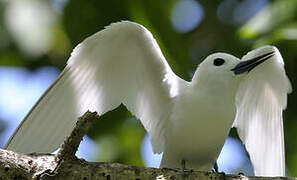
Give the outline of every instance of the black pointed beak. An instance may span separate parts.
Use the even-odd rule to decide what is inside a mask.
[[[273,56],[274,56],[275,52],[276,51],[273,51],[262,55],[249,60],[243,61],[236,65],[231,71],[234,71],[234,74],[237,75],[241,74],[245,72],[249,72],[257,66],[267,60]]]

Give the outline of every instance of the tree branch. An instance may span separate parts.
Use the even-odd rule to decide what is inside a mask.
[[[177,179],[175,180],[182,179],[182,174],[180,170],[137,167],[117,163],[87,162],[82,159],[76,159],[75,154],[80,142],[87,131],[94,121],[99,119],[98,113],[86,112],[78,121],[70,136],[66,138],[57,155],[47,154],[33,154],[25,155],[6,150],[0,150],[0,180],[5,179],[39,179],[37,180],[65,179],[69,180],[80,179],[86,180],[91,179],[105,179],[109,180],[118,179],[131,179],[135,180],[158,179],[166,179],[170,180]],[[241,179],[254,180],[266,180],[270,179],[279,180],[297,180],[296,178],[291,178],[277,177],[273,178],[267,177],[247,177],[239,175],[227,175],[220,173],[194,171],[192,172],[187,172],[186,177],[187,180],[196,179],[216,179],[237,180]]]

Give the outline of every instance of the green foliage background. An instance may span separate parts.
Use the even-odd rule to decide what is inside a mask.
[[[177,0],[127,0],[123,1],[115,0],[69,0],[60,12],[55,12],[58,18],[51,33],[53,33],[49,50],[37,56],[32,56],[23,52],[5,23],[5,13],[8,1],[2,0],[0,4],[0,66],[24,67],[33,71],[38,68],[45,66],[53,66],[63,69],[71,51],[77,44],[90,35],[100,30],[111,23],[123,20],[128,20],[137,22],[148,28],[157,40],[164,54],[175,73],[187,80],[191,80],[191,75],[201,61],[208,55],[214,52],[226,52],[241,57],[250,50],[265,44],[274,45],[278,47],[285,61],[287,73],[292,83],[294,91],[297,77],[297,0],[271,0],[268,5],[246,22],[242,23],[233,23],[226,16],[225,23],[220,22],[217,15],[217,9],[222,0],[203,0],[199,1],[204,10],[204,17],[200,25],[190,32],[184,33],[179,33],[174,30],[170,20],[173,6],[177,3]],[[141,126],[123,106],[103,116],[102,120],[89,132],[89,136],[101,146],[101,154],[97,159],[103,161],[114,161],[137,165],[143,165],[140,153],[140,145],[145,132]],[[285,120],[286,160],[289,173],[293,176],[297,176],[297,143],[296,139],[297,133],[297,97],[294,92],[289,97],[288,108],[284,114]],[[52,1],[45,1],[48,5]]]

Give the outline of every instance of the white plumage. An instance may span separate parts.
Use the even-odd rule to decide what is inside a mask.
[[[278,51],[273,47],[265,47],[252,52],[246,55],[243,60],[252,58],[263,54],[272,49],[278,53],[257,67],[253,63],[251,68],[235,57],[224,53],[218,53],[208,56],[199,66],[191,82],[187,82],[175,75],[162,54],[156,42],[149,31],[139,24],[126,21],[110,25],[105,29],[89,37],[75,48],[64,70],[56,81],[40,99],[24,119],[7,144],[7,148],[21,153],[41,152],[45,153],[54,151],[71,131],[78,117],[88,110],[97,112],[101,115],[117,107],[122,103],[140,120],[148,133],[155,153],[163,152],[162,167],[180,167],[181,160],[185,160],[188,168],[194,168],[200,170],[210,170],[217,158],[236,116],[235,126],[239,129],[239,133],[249,152],[257,175],[277,175],[284,176],[284,168],[282,112],[286,105],[286,98],[290,85],[283,68],[283,62]],[[271,151],[265,155],[266,161],[260,161],[268,146],[272,146]],[[269,163],[280,164],[268,166]]]
[[[257,67],[246,76],[244,78],[241,83],[236,97],[237,115],[234,124],[238,131],[239,135],[246,147],[254,167],[255,174],[263,176],[285,176],[285,159],[284,138],[282,113],[287,104],[287,94],[292,91],[290,82],[287,77],[284,70],[284,62],[277,48],[270,46],[265,46],[250,52],[241,59],[244,60],[251,59],[265,53],[275,52],[273,56],[267,61]]]

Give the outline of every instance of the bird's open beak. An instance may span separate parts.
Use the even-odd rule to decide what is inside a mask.
[[[248,72],[255,68],[257,66],[273,56],[274,56],[275,52],[276,51],[273,51],[262,55],[249,60],[243,61],[236,65],[231,71],[234,71],[234,74],[237,75],[241,74],[245,72]]]

